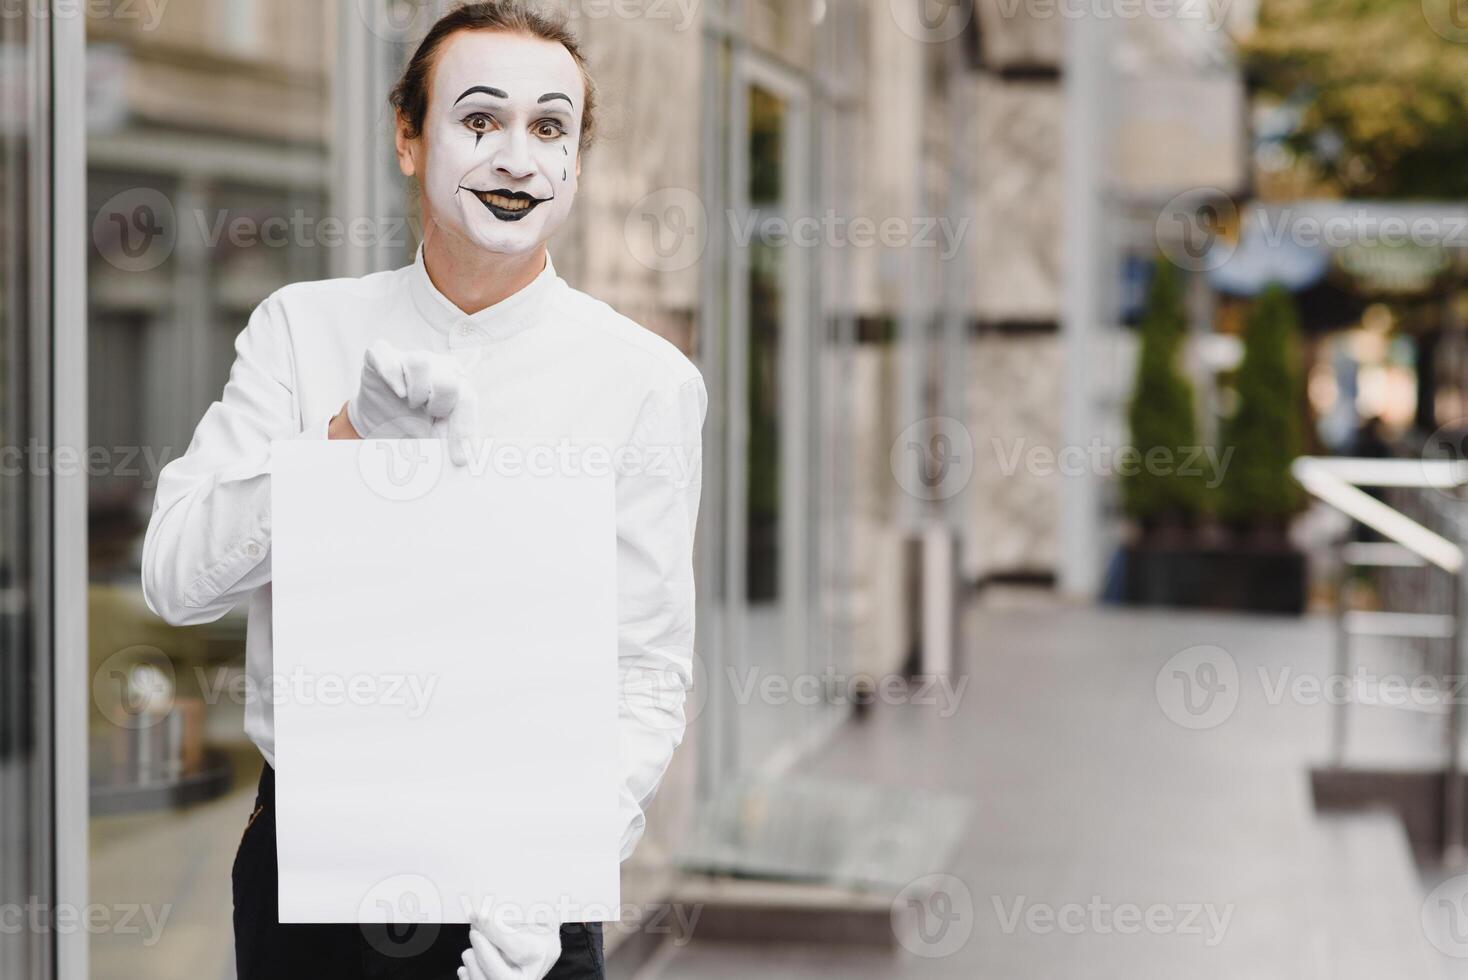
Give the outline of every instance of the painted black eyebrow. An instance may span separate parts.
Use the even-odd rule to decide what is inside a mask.
[[[558,92],[551,92],[541,96],[538,100],[538,104],[542,104],[559,99],[565,101],[574,108],[574,104],[569,96]]]
[[[477,85],[466,89],[456,100],[454,104],[456,105],[471,94],[480,93],[486,94],[501,99],[507,99],[508,95],[505,91],[487,86]]]

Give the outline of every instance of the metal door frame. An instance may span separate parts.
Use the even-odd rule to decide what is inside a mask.
[[[807,586],[809,553],[799,508],[809,501],[812,437],[807,395],[813,385],[810,324],[814,276],[813,250],[790,242],[784,246],[786,276],[781,317],[781,502],[779,588],[782,653],[779,662],[789,678],[808,668]],[[748,250],[731,241],[726,264],[729,286],[729,311],[725,374],[727,440],[724,479],[727,520],[724,577],[727,589],[726,662],[743,671],[755,666],[749,644],[745,541],[747,496],[749,311],[747,299],[750,270]],[[809,213],[813,192],[811,185],[813,95],[809,81],[779,63],[740,43],[732,50],[727,114],[729,121],[727,215],[718,217],[737,227],[754,211],[748,197],[749,168],[748,91],[757,84],[782,98],[787,105],[782,182],[782,213],[791,220]],[[734,745],[728,746],[736,772],[742,761],[736,725]]]
[[[43,234],[49,232],[51,322],[50,383],[51,445],[72,448],[84,459],[87,436],[86,270],[88,261],[86,196],[86,20],[74,2],[52,0],[49,10],[50,91],[49,158],[44,173],[50,184],[49,212]],[[58,468],[51,475],[51,552],[54,774],[54,874],[56,907],[80,912],[88,906],[89,822],[87,735],[90,683],[88,659],[87,583],[87,477],[84,467]],[[90,933],[78,929],[55,935],[55,976],[61,980],[88,980]]]

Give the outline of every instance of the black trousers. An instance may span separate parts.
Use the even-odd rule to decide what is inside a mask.
[[[262,774],[257,799],[234,861],[232,876],[237,980],[358,980],[362,978],[392,978],[396,980],[453,980],[469,945],[468,926],[426,923],[400,927],[341,924],[280,924],[278,916],[278,864],[276,846],[275,773],[267,764]],[[572,923],[561,926],[562,955],[546,980],[605,980],[602,925]]]

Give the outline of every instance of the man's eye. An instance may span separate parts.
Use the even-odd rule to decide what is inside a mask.
[[[536,125],[536,134],[542,138],[547,139],[559,138],[565,134],[564,128],[557,122],[553,120],[543,120]]]
[[[487,115],[475,113],[464,120],[464,124],[472,131],[478,133],[484,133],[489,131],[493,124],[493,120]]]

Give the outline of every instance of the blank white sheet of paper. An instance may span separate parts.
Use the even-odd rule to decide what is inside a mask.
[[[473,909],[509,908],[531,916],[547,910],[567,921],[613,919],[619,902],[615,496],[612,474],[515,472],[482,459],[460,468],[448,461],[443,443],[430,440],[296,441],[273,444],[272,574],[276,752],[281,923],[464,923]]]

